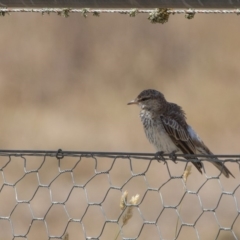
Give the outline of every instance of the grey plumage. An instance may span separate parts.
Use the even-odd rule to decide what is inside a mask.
[[[138,104],[141,108],[140,117],[143,124],[144,130],[147,137],[150,143],[154,145],[157,151],[162,151],[166,153],[178,152],[186,154],[198,154],[211,155],[213,154],[207,147],[200,138],[195,132],[190,125],[187,124],[185,114],[181,107],[176,104],[167,102],[163,94],[155,90],[149,89],[141,92],[136,99],[127,104]],[[211,163],[216,167],[228,178],[230,175],[234,177],[230,171],[225,167],[223,163],[217,162],[212,161]],[[201,162],[192,162],[201,174],[203,166]]]

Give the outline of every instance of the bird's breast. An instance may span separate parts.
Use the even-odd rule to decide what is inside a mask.
[[[159,118],[153,118],[150,113],[143,111],[141,111],[140,116],[144,129],[146,135],[151,144],[153,144],[157,151],[162,151],[166,153],[170,153],[174,151],[178,150],[177,146],[174,144],[170,137],[165,130],[159,115]]]

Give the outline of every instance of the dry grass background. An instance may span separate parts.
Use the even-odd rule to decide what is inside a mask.
[[[162,91],[169,101],[176,102],[184,108],[190,123],[213,152],[221,154],[230,154],[239,153],[240,126],[239,93],[240,83],[239,16],[196,15],[193,20],[186,20],[183,15],[171,16],[169,22],[163,25],[153,25],[146,19],[148,15],[139,15],[135,18],[130,18],[124,15],[102,15],[98,18],[90,16],[85,20],[80,14],[72,15],[66,19],[55,15],[45,16],[34,14],[15,14],[1,18],[0,53],[0,106],[1,112],[0,137],[1,149],[37,149],[56,150],[60,148],[67,150],[116,151],[150,152],[154,151],[146,139],[138,115],[139,109],[127,106],[126,103],[136,97],[143,89],[152,88]],[[153,192],[148,195],[142,203],[142,210],[153,221],[162,207],[158,195]],[[218,227],[212,213],[207,213],[199,224],[202,229],[201,239],[215,239]],[[193,221],[201,212],[198,202],[196,196],[188,196],[182,211],[184,222]],[[88,214],[85,221],[87,233],[97,236],[104,220],[99,209]],[[218,182],[213,181],[202,191],[202,198],[206,200],[207,207],[215,207],[221,193]],[[63,210],[56,207],[49,217],[52,228],[52,234],[61,235],[67,218]],[[226,198],[220,210],[224,227],[229,227],[237,213],[232,197]],[[174,180],[162,190],[169,201],[174,204],[184,194],[180,182]],[[160,220],[165,239],[173,239],[176,220],[176,214],[167,212],[166,216]],[[149,173],[149,180],[152,185],[166,180],[167,174],[163,164],[152,163]],[[118,160],[114,169],[116,184],[122,184],[130,175],[129,166],[126,160]],[[104,210],[115,219],[120,212],[119,205],[121,193],[112,191]],[[79,190],[76,194],[77,203],[73,197],[68,210],[78,219],[86,205],[82,200],[84,193]],[[104,197],[102,188],[108,188],[108,183],[104,176],[89,187],[93,194],[93,202]],[[147,188],[142,177],[125,187],[130,196],[140,193],[140,199]],[[126,227],[126,236],[135,237],[142,225],[139,215],[135,214]],[[239,182],[239,170],[232,164],[227,164],[237,179],[223,179],[222,184],[227,192],[235,188]],[[69,191],[69,175],[56,180],[57,189],[56,195],[59,202],[63,191]],[[145,227],[140,239],[160,239],[156,227],[150,225]],[[50,203],[48,190],[43,189],[39,199],[32,204],[39,210]],[[34,225],[34,231],[29,234],[29,239],[47,239],[46,235],[39,233],[44,231],[44,224],[40,222]],[[188,181],[189,189],[194,189],[205,179],[194,169]],[[81,227],[77,223],[71,225],[69,239],[84,239]],[[89,178],[93,170],[87,160],[79,170],[84,172],[78,177]],[[9,204],[9,196],[14,197],[14,191],[8,188],[1,197],[2,209]],[[195,232],[190,228],[185,228],[178,239],[196,239]],[[118,230],[108,226],[101,239],[113,239]],[[24,206],[16,219],[29,221],[31,217]],[[50,171],[57,171],[56,165],[52,164],[43,171],[43,176],[51,179],[56,175],[48,176]],[[173,172],[178,176],[183,172],[183,166],[170,164]],[[4,225],[1,226],[0,239],[11,239]],[[12,163],[14,171],[10,171],[13,176],[23,168],[23,162],[17,166]],[[27,181],[28,189],[38,184],[34,176]],[[137,161],[135,165],[138,170],[144,169],[146,163]],[[26,191],[26,184],[17,189],[19,193]],[[229,235],[222,234],[222,239],[234,239]],[[236,195],[239,204],[240,194],[239,190]],[[63,217],[65,222],[57,224]],[[107,168],[109,162],[102,166]],[[236,226],[234,230],[240,234]]]

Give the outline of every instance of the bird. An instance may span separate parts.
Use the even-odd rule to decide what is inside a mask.
[[[182,108],[178,105],[167,101],[162,93],[156,90],[150,89],[142,91],[136,98],[128,103],[128,105],[136,104],[141,107],[140,116],[146,136],[151,144],[156,148],[157,153],[174,154],[177,152],[190,155],[194,154],[213,155],[213,154],[190,125],[189,126],[186,120],[186,115]],[[229,179],[230,174],[233,178],[234,176],[228,169],[221,161],[216,158],[215,159],[219,161],[210,161],[214,166],[218,168],[223,175]],[[202,175],[203,165],[201,161],[192,161],[192,163]],[[192,158],[186,157],[186,159],[194,159]]]

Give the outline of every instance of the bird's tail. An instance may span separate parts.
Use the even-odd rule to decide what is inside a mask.
[[[234,176],[225,165],[221,162],[217,162],[211,161],[211,162],[215,167],[219,169],[222,174],[226,177],[229,178],[230,174],[233,178],[235,178]]]
[[[202,174],[202,170],[203,166],[202,162],[192,162],[192,164],[196,167],[198,171]]]
[[[225,177],[229,178],[230,174],[233,178],[235,178],[234,176],[226,166],[221,162],[219,162],[211,161],[211,162],[215,167],[219,169],[219,170]],[[202,170],[203,166],[202,162],[192,162],[192,164],[196,167],[198,171],[202,174]]]

